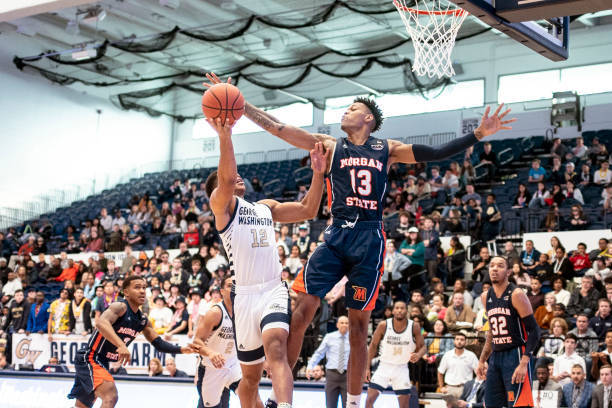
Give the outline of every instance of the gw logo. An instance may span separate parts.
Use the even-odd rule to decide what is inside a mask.
[[[28,338],[24,338],[17,344],[15,354],[18,359],[25,359],[33,365],[35,361],[42,352],[42,350],[30,350],[30,347],[32,340]]]

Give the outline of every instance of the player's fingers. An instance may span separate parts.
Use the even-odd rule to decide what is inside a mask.
[[[483,119],[487,119],[490,111],[490,106],[487,106],[483,115]]]
[[[231,78],[232,80],[231,75],[229,78],[228,76],[227,83],[230,84],[231,84]]]
[[[497,116],[499,113],[501,109],[504,105],[504,103],[501,103],[497,108],[494,113],[493,116]]]
[[[500,127],[500,130],[510,130],[513,128],[510,126],[504,126]]]
[[[511,109],[509,108],[507,109],[500,115],[499,116],[500,119],[504,118],[509,112],[510,114]]]

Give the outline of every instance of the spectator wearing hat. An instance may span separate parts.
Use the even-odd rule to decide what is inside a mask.
[[[155,330],[159,334],[164,334],[170,329],[173,316],[173,311],[166,306],[166,300],[163,295],[158,295],[155,299],[155,303],[154,307],[150,311],[149,318]]]
[[[179,296],[175,301],[174,305],[175,309],[171,319],[170,324],[169,330],[165,333],[164,337],[168,340],[175,334],[188,334],[188,326],[189,316],[186,308],[187,302],[183,296]]]
[[[298,231],[298,238],[294,244],[298,246],[300,253],[307,253],[310,244],[309,229],[309,225],[306,223],[304,223],[299,226]]]
[[[203,306],[202,299],[202,291],[196,287],[190,289],[189,296],[189,301],[187,305],[187,312],[189,316],[188,327],[188,337],[193,337],[197,324],[199,313],[199,309]]]

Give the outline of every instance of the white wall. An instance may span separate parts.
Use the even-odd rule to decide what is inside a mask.
[[[485,100],[487,104],[495,104],[497,100],[497,87],[499,76],[514,73],[520,73],[608,62],[612,53],[612,44],[609,40],[611,34],[609,26],[572,30],[570,40],[570,59],[562,62],[553,62],[535,53],[531,50],[504,36],[496,35],[485,40],[481,36],[458,43],[453,52],[453,61],[462,64],[464,73],[455,77],[458,81],[474,79],[485,79]],[[388,118],[377,137],[390,138],[436,133],[453,132],[460,134],[461,119],[480,117],[484,109],[478,108],[461,111],[454,111]],[[514,116],[518,118],[512,131],[502,132],[492,138],[506,138],[542,135],[550,128],[550,101],[537,101],[510,105]],[[582,96],[586,121],[583,125],[583,130],[597,130],[605,128],[612,128],[612,94]],[[180,160],[218,156],[218,151],[206,153],[202,151],[202,140],[192,140],[192,121],[188,121],[178,126],[174,154],[174,160]],[[264,132],[234,136],[234,146],[237,153],[242,153],[285,149],[289,147],[286,143]],[[315,109],[313,125],[305,129],[315,132],[323,122],[322,112]],[[578,133],[576,127],[559,129],[557,135],[563,138],[576,137]],[[338,125],[331,125],[331,134],[335,136],[343,135]],[[410,47],[405,56],[412,57]]]
[[[53,84],[39,75],[19,72],[11,62],[13,55],[10,47],[0,47],[0,87],[2,94],[0,101],[0,150],[2,158],[0,162],[0,206],[13,206],[23,199],[52,189],[73,186],[96,177],[98,186],[105,183],[110,176],[147,162],[168,160],[171,121],[167,118],[152,118],[144,114],[122,111],[114,106],[107,100],[84,94],[63,86]],[[96,136],[97,109],[102,109],[99,132]]]

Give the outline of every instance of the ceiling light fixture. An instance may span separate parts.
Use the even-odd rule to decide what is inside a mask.
[[[89,59],[97,56],[97,52],[96,49],[90,48],[86,48],[88,49],[83,49],[80,51],[76,51],[71,54],[73,59],[78,61],[81,60]]]
[[[180,0],[159,0],[159,4],[164,7],[175,10],[179,8],[180,4]]]

